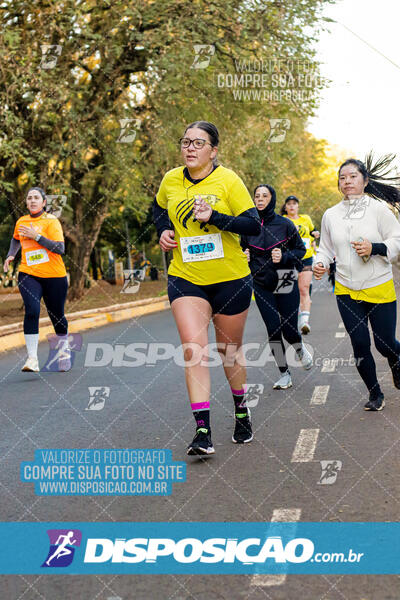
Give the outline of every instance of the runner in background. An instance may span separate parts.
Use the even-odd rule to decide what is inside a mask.
[[[232,438],[233,443],[249,443],[253,437],[250,417],[245,396],[246,371],[241,350],[243,332],[252,293],[252,279],[246,258],[241,249],[238,234],[257,234],[261,226],[254,204],[242,180],[232,171],[216,163],[219,140],[218,130],[212,123],[198,120],[187,127],[180,142],[184,166],[173,169],[164,176],[153,205],[153,216],[163,251],[173,250],[173,258],[168,271],[168,296],[184,350],[186,381],[191,407],[196,423],[196,435],[186,451],[191,455],[205,455],[215,453],[211,438],[210,415],[210,377],[207,357],[209,322],[213,321],[219,351],[223,359],[225,374],[232,393],[234,405],[234,430]]]
[[[295,350],[295,355],[306,370],[312,367],[312,357],[303,344],[298,328],[298,310],[299,306],[298,271],[302,269],[302,258],[305,253],[305,246],[294,224],[275,213],[276,193],[272,185],[260,184],[254,189],[254,200],[262,225],[261,232],[257,235],[241,235],[241,244],[249,261],[254,283],[254,293],[256,302],[267,329],[269,344],[282,377],[273,385],[273,389],[286,389],[292,387],[292,380],[286,359],[283,337]]]
[[[370,153],[365,163],[355,159],[346,160],[340,167],[338,175],[338,185],[344,200],[325,211],[322,221],[321,239],[314,269],[315,278],[320,280],[336,256],[335,292],[339,311],[352,343],[357,369],[369,392],[369,399],[363,408],[370,411],[381,411],[385,405],[384,397],[377,378],[375,362],[371,352],[371,344],[368,323],[371,327],[376,348],[388,361],[395,387],[400,389],[400,343],[396,338],[396,296],[391,263],[400,252],[400,224],[387,205],[399,206],[400,200],[400,176],[389,177],[394,156],[388,155],[374,164]]]
[[[60,371],[68,371],[71,367],[71,355],[68,343],[67,321],[64,314],[64,308],[68,285],[65,267],[61,256],[64,252],[64,240],[61,224],[55,216],[47,213],[45,192],[40,187],[33,187],[28,191],[26,202],[29,214],[21,217],[16,223],[8,254],[4,264],[4,271],[7,272],[10,264],[21,248],[21,263],[19,269],[18,282],[19,290],[23,299],[25,308],[24,325],[24,334],[28,357],[21,371],[39,371],[38,355],[40,302],[43,297],[47,310],[59,340],[58,346],[59,352],[58,366]]]
[[[302,259],[303,265],[303,269],[299,275],[299,281],[298,281],[300,297],[299,330],[304,334],[308,334],[311,330],[309,322],[311,306],[310,287],[312,280],[312,274],[314,250],[312,243],[314,238],[318,239],[320,234],[315,228],[309,215],[305,214],[299,214],[299,201],[297,197],[293,196],[288,196],[281,210],[281,214],[291,220],[296,226],[306,248],[306,253]]]
[[[314,261],[317,251],[317,246],[316,239],[313,239],[311,242],[311,246],[313,250],[313,256],[312,254],[313,263],[314,265]],[[313,286],[312,279],[309,288],[309,292],[310,298],[311,300],[312,292],[312,288]],[[312,304],[312,299],[311,302]]]

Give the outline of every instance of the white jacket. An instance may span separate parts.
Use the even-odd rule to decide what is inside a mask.
[[[376,200],[366,194],[358,199],[344,200],[325,211],[322,221],[320,243],[315,262],[321,262],[326,269],[336,256],[336,278],[342,284],[353,290],[366,289],[386,282],[393,278],[391,262],[400,253],[400,224],[385,202]],[[364,262],[349,243],[357,241],[361,238],[368,239],[371,243],[384,242],[387,248],[387,256],[371,255],[368,261]]]

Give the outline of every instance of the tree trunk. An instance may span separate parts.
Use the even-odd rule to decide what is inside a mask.
[[[93,248],[92,252],[90,256],[90,262],[92,269],[93,274],[93,278],[96,282],[98,279],[98,270],[97,257],[96,248]]]
[[[69,240],[69,256],[70,287],[68,296],[70,300],[77,300],[81,298],[84,292],[84,286],[87,275],[90,257],[96,243],[100,229],[107,213],[107,202],[95,201],[92,195],[92,204],[97,206],[96,210],[86,214],[86,218],[76,219],[74,225],[63,223],[65,235]]]
[[[70,265],[69,269],[70,275],[70,286],[68,295],[70,300],[76,300],[82,297],[84,290],[84,286],[87,275],[89,260],[92,249],[92,245],[91,240],[87,239],[85,243],[79,244],[71,243],[70,250],[69,261]],[[93,240],[93,246],[96,240]]]

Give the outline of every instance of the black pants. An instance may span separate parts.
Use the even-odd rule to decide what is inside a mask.
[[[371,342],[368,327],[368,320],[371,325],[376,349],[388,360],[397,361],[400,354],[400,344],[395,335],[396,325],[396,301],[379,304],[353,300],[349,295],[337,295],[338,308],[346,330],[349,334],[351,341],[358,371],[369,391],[376,393],[380,391],[376,373],[376,366],[371,351]]]
[[[301,348],[302,339],[298,329],[298,314],[300,298],[297,280],[290,293],[273,293],[254,283],[254,293],[256,302],[267,329],[270,347],[280,372],[285,372],[288,368],[285,355],[285,349],[282,337],[297,350]]]
[[[25,305],[24,333],[29,334],[37,334],[39,330],[40,303],[42,297],[57,335],[66,335],[68,331],[68,325],[64,313],[64,308],[68,286],[67,277],[43,278],[20,272],[18,276],[18,286]]]

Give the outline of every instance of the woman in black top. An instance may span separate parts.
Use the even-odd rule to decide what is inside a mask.
[[[289,220],[275,213],[276,195],[274,188],[265,184],[259,184],[254,191],[254,201],[262,223],[261,232],[257,235],[243,235],[240,241],[249,261],[254,283],[254,294],[257,305],[267,328],[270,346],[281,375],[280,379],[274,384],[273,389],[286,389],[292,386],[292,382],[286,359],[283,338],[295,348],[297,358],[306,370],[312,367],[312,357],[303,344],[297,325],[299,302],[300,298],[296,273],[302,269],[301,259],[307,251],[294,224]]]

